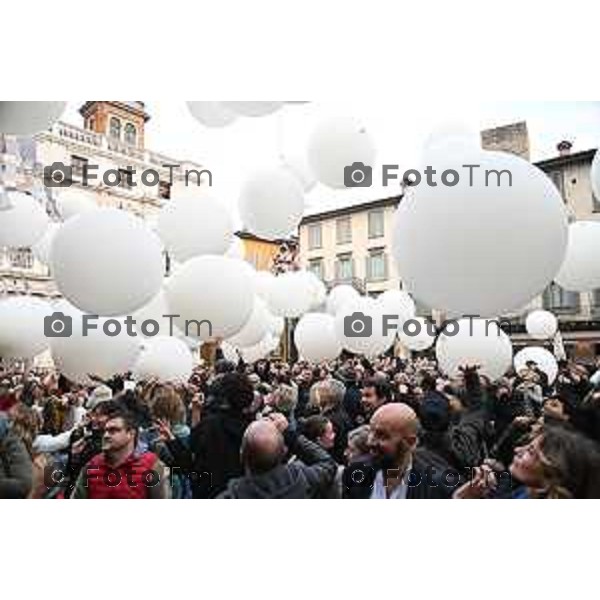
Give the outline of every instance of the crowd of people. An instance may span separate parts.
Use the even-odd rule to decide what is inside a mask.
[[[457,377],[443,377],[432,357],[420,356],[408,360],[387,356],[370,361],[348,355],[320,365],[265,359],[251,365],[240,360],[236,365],[219,355],[213,365],[199,364],[186,384],[169,384],[151,380],[133,382],[127,373],[104,381],[90,374],[92,385],[76,385],[57,372],[6,366],[0,369],[0,498],[241,499],[337,499],[600,498],[600,366],[559,360],[559,374],[552,384],[534,362],[494,383],[481,374],[477,365],[465,365]]]

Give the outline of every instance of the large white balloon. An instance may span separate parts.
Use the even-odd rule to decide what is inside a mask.
[[[30,247],[40,240],[44,234],[50,222],[45,210],[33,197],[21,192],[11,191],[6,193],[11,207],[0,212],[0,247],[4,246],[17,248]]]
[[[183,332],[179,329],[175,323],[174,317],[170,318],[167,316],[172,314],[168,306],[164,289],[161,289],[157,295],[141,308],[134,312],[133,317],[136,322],[136,329],[139,335],[143,337],[152,337],[156,336],[165,337],[171,336],[179,338],[185,338]],[[156,321],[159,330],[155,333],[149,321]],[[141,326],[143,322],[147,322],[148,335],[145,334]]]
[[[205,195],[194,200],[187,199],[177,200],[165,205],[161,210],[158,218],[157,231],[166,248],[176,260],[183,262],[195,256],[206,254],[220,255],[226,253],[234,240],[233,223],[230,213],[219,203]]]
[[[46,265],[50,265],[51,258],[50,255],[52,243],[55,236],[60,226],[58,223],[50,223],[44,234],[32,247],[32,251],[36,259]]]
[[[51,268],[59,290],[73,304],[85,312],[106,316],[130,314],[150,301],[159,291],[163,278],[163,264],[161,244],[157,236],[138,218],[126,212],[110,208],[104,208],[77,216],[64,223],[54,238],[51,256]]]
[[[552,353],[545,349],[540,347],[526,347],[517,353],[514,358],[514,368],[517,373],[521,370],[527,367],[529,361],[536,363],[537,367],[546,374],[550,385],[554,382],[558,373],[558,365],[556,360]]]
[[[234,122],[238,117],[237,113],[232,110],[222,102],[214,101],[187,101],[187,107],[194,118],[207,127],[216,128],[224,127]]]
[[[301,318],[296,327],[294,334],[294,340],[299,353],[302,358],[312,362],[318,362],[335,359],[340,353],[342,348],[340,343],[336,335],[334,317],[328,314],[314,313],[308,313]]]
[[[308,160],[305,154],[294,154],[283,157],[284,167],[290,170],[290,171],[299,182],[306,193],[307,193],[313,189],[317,183],[317,181],[308,163]]]
[[[257,271],[255,274],[255,278],[256,292],[262,299],[269,303],[269,299],[272,292],[273,287],[275,284],[276,277],[271,272],[265,271]]]
[[[29,359],[45,351],[49,345],[49,340],[46,336],[44,328],[45,318],[51,316],[52,310],[49,304],[39,299],[27,296],[15,296],[6,298],[0,300],[0,356],[4,358],[14,358]]]
[[[257,172],[246,181],[242,188],[239,201],[240,216],[246,228],[252,233],[258,236],[270,239],[285,238],[297,227],[303,215],[304,207],[304,195],[302,187],[296,178],[286,168],[281,167],[274,169]]]
[[[360,296],[357,290],[351,286],[347,285],[338,285],[332,289],[327,298],[327,312],[332,315],[334,315],[342,309],[344,305],[357,301]]]
[[[312,282],[307,276],[305,272],[287,272],[275,278],[268,297],[269,309],[276,316],[292,318],[296,318],[309,311],[314,304],[315,300],[315,289]]]
[[[183,264],[168,281],[165,287],[168,306],[173,313],[182,316],[174,322],[179,324],[180,329],[189,336],[198,338],[205,341],[211,337],[226,339],[239,332],[251,316],[254,305],[254,296],[255,278],[252,272],[244,262],[226,257],[208,255],[193,258]],[[200,328],[191,322],[186,333],[185,320],[202,323]],[[202,321],[209,321],[210,326]]]
[[[271,114],[277,111],[284,105],[284,101],[223,101],[222,104],[227,108],[241,115],[248,117],[259,117]]]
[[[96,329],[88,329],[87,335],[83,336],[83,313],[63,299],[54,309],[61,312],[64,316],[72,318],[72,333],[71,337],[54,337],[50,339],[50,346],[53,360],[58,370],[71,380],[83,384],[91,384],[88,375],[96,375],[104,379],[130,371],[133,367],[141,349],[141,338],[127,335],[127,329],[121,316],[114,319],[102,318],[91,320],[90,324],[96,325]],[[120,335],[110,336],[106,334],[105,325],[110,333],[117,330],[115,324],[108,321],[117,321],[121,326]]]
[[[567,223],[562,198],[550,179],[540,170],[517,156],[502,153],[481,151],[470,156],[470,164],[480,165],[474,170],[472,187],[469,170],[463,168],[464,161],[446,163],[437,167],[439,179],[437,187],[429,186],[424,180],[400,205],[395,216],[393,251],[399,276],[412,296],[433,308],[461,315],[495,316],[522,307],[543,291],[556,275],[565,256],[567,240]],[[441,168],[455,170],[461,179],[454,187],[442,184]],[[493,172],[503,172],[500,187]],[[452,174],[447,181],[457,180]],[[512,187],[508,182],[512,175]]]
[[[253,363],[266,357],[277,348],[279,344],[279,340],[268,334],[259,343],[251,347],[240,349],[243,360],[247,363]]]
[[[171,337],[158,337],[146,341],[133,369],[133,375],[138,381],[150,378],[157,378],[160,382],[186,383],[192,374],[193,366],[193,356],[185,342]]]
[[[351,352],[364,355],[370,357],[379,355],[386,351],[394,342],[396,331],[393,325],[388,330],[384,332],[384,314],[380,305],[374,300],[370,298],[360,298],[354,302],[346,303],[338,310],[335,316],[335,327],[336,335],[343,348]]]
[[[270,321],[272,317],[268,312],[266,302],[261,298],[256,296],[254,300],[254,306],[251,314],[248,320],[240,331],[227,340],[230,344],[240,348],[253,346],[259,343],[269,331]]]
[[[526,329],[529,335],[535,339],[549,339],[555,336],[558,329],[558,322],[556,317],[550,312],[543,310],[534,310],[526,317]]]
[[[62,116],[66,106],[66,102],[62,101],[0,101],[0,133],[18,136],[31,136],[48,128],[57,120]]]
[[[482,319],[462,319],[448,326],[439,336],[436,346],[436,356],[440,370],[448,376],[458,376],[460,367],[480,365],[479,373],[488,377],[492,380],[496,380],[504,375],[511,365],[513,354],[512,345],[509,337],[498,326],[497,321]],[[457,335],[450,335],[456,330],[455,323],[459,324]]]
[[[398,337],[404,346],[410,350],[417,351],[423,351],[428,349],[435,343],[436,335],[436,329],[434,324],[424,318],[420,317],[409,316],[405,321],[399,319],[398,324]]]
[[[567,250],[565,258],[555,280],[563,288],[572,291],[585,292],[600,288],[600,221],[579,221],[569,225],[569,237]]]
[[[385,314],[393,315],[397,315],[399,320],[399,324],[414,317],[416,313],[416,307],[414,301],[407,292],[398,290],[389,290],[381,294],[377,299]]]
[[[309,141],[308,150],[308,161],[314,174],[319,181],[333,188],[345,188],[345,168],[359,162],[372,168],[376,157],[376,148],[370,135],[359,121],[353,118],[337,117],[320,123],[313,132]]]
[[[57,210],[62,220],[65,221],[73,217],[99,208],[93,193],[84,190],[80,190],[73,188],[63,188],[57,193],[56,202]]]

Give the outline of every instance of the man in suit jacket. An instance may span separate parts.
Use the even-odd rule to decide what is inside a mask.
[[[370,455],[364,462],[351,464],[346,469],[343,477],[344,497],[352,499],[450,499],[453,491],[460,481],[460,473],[449,467],[445,461],[433,453],[417,450],[419,424],[416,413],[406,404],[395,403],[384,405],[375,412],[371,418],[369,440]]]

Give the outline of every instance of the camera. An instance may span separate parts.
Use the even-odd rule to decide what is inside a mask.
[[[356,312],[344,318],[344,336],[352,338],[366,338],[372,336],[372,318],[361,312]]]
[[[73,166],[68,166],[61,162],[54,162],[51,166],[44,167],[43,176],[44,185],[47,187],[70,187],[73,182]]]
[[[372,187],[372,167],[368,166],[361,162],[356,162],[351,165],[344,168],[344,185],[349,188],[358,187]]]
[[[72,317],[64,315],[62,312],[54,312],[53,314],[44,318],[44,336],[52,338],[66,338],[72,336]]]
[[[343,485],[346,489],[365,488],[373,490],[376,473],[374,468],[364,464],[357,464],[351,465],[345,469],[342,478]]]

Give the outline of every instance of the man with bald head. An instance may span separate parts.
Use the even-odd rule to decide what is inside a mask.
[[[344,494],[345,498],[368,499],[409,499],[450,498],[453,490],[459,482],[459,473],[453,470],[438,456],[418,449],[419,422],[416,413],[408,405],[400,403],[389,403],[376,410],[370,421],[369,445],[370,459],[363,463],[349,465],[344,472]]]
[[[244,434],[241,447],[241,459],[245,473],[243,477],[231,480],[225,492],[219,497],[227,499],[309,499],[323,493],[331,486],[337,470],[337,465],[327,452],[316,444],[290,430],[287,419],[279,413],[274,413],[267,418],[250,424]],[[290,449],[299,460],[286,464],[285,459]]]

